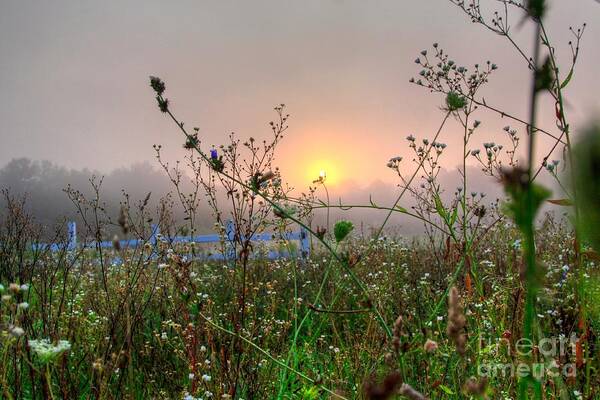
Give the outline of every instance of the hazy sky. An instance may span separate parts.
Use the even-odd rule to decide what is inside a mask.
[[[492,59],[500,68],[485,92],[486,100],[525,117],[528,87],[526,66],[505,40],[472,23],[448,0],[338,1],[97,1],[0,1],[0,166],[16,156],[50,160],[68,167],[108,170],[153,158],[152,143],[162,143],[171,159],[181,158],[183,140],[173,125],[158,111],[146,78],[151,74],[164,78],[173,110],[191,126],[199,126],[205,144],[222,144],[228,132],[261,138],[269,134],[268,122],[274,115],[271,107],[283,101],[291,114],[289,133],[282,143],[278,163],[289,180],[297,186],[306,184],[322,168],[330,169],[334,181],[352,180],[365,185],[376,179],[390,180],[394,177],[384,166],[389,157],[408,154],[404,138],[410,133],[431,137],[441,118],[442,99],[408,83],[419,71],[413,61],[420,50],[438,41],[459,64],[468,65]],[[568,25],[588,24],[576,77],[568,89],[569,116],[576,126],[600,110],[600,82],[597,77],[600,60],[600,5],[593,0],[556,0],[552,2],[548,24],[562,60],[569,63]],[[484,128],[474,140],[474,145],[498,137],[503,122],[481,112]],[[453,124],[441,139],[457,152],[460,140]],[[526,49],[531,39],[525,28],[517,37]],[[552,107],[546,103],[542,117],[551,115]],[[449,153],[449,167],[459,160]],[[542,125],[552,128],[551,117]],[[483,4],[495,4],[494,0],[481,0]]]

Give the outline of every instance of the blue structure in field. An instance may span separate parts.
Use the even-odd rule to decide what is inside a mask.
[[[309,233],[304,227],[298,231],[285,234],[279,237],[289,241],[298,241],[299,245],[297,254],[291,254],[286,251],[279,251],[271,250],[265,255],[270,259],[275,259],[296,256],[307,258],[310,254],[310,246]],[[225,254],[211,254],[204,259],[212,260],[231,260],[236,258],[235,248],[233,244],[235,240],[235,224],[230,220],[226,223],[225,236],[228,245]],[[192,242],[200,244],[217,243],[221,242],[221,236],[217,234],[208,234],[210,235],[188,236],[177,236],[168,238],[166,242],[173,243],[187,243]],[[78,248],[77,235],[77,227],[75,222],[69,221],[67,224],[67,239],[66,248],[71,251]],[[122,248],[129,247],[143,246],[146,241],[142,239],[130,239],[128,240],[120,240],[119,243]],[[273,240],[278,237],[271,233],[254,234],[250,241],[259,242],[263,242]],[[98,246],[102,248],[112,248],[114,245],[112,241],[103,241],[99,243],[91,242],[86,244],[85,247],[92,248]],[[152,225],[152,230],[149,242],[155,246],[158,241],[158,236],[160,232],[158,225]],[[65,247],[61,244],[40,244],[36,247],[45,247],[49,246],[52,251],[57,251]]]
[[[73,251],[76,247],[77,243],[77,234],[76,223],[73,221],[69,221],[67,224],[68,231],[67,235],[68,243],[68,249]]]

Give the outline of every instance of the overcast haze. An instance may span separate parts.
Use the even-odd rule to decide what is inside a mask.
[[[525,64],[505,40],[472,23],[449,1],[237,1],[59,1],[45,2],[1,0],[0,17],[0,166],[17,157],[51,161],[70,168],[86,167],[106,171],[153,159],[152,143],[162,143],[169,158],[182,158],[182,139],[169,121],[158,111],[146,78],[152,73],[165,79],[173,110],[190,126],[199,126],[205,144],[223,144],[226,133],[234,130],[242,137],[264,137],[269,133],[267,122],[273,117],[272,106],[283,101],[292,115],[289,133],[283,142],[278,162],[287,178],[296,186],[305,186],[321,166],[336,165],[337,180],[367,185],[376,180],[393,181],[393,175],[384,167],[388,158],[406,153],[405,135],[430,136],[442,117],[439,108],[442,99],[408,83],[408,79],[419,72],[413,61],[420,50],[438,41],[459,64],[470,65],[490,59],[501,67],[485,92],[486,100],[523,116],[527,99]],[[575,79],[568,88],[568,110],[576,128],[600,109],[600,83],[596,78],[599,62],[600,5],[592,0],[552,1],[548,23],[562,60],[569,64],[568,27],[588,23]],[[481,112],[485,127],[474,143],[486,142],[503,122]],[[552,129],[551,106],[542,110],[543,125]],[[451,125],[441,138],[453,148],[453,129]],[[530,37],[526,28],[517,37],[527,49]],[[450,153],[449,166],[458,162]]]

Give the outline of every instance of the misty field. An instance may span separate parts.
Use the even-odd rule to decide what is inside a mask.
[[[545,398],[575,398],[573,392],[596,391],[588,385],[596,379],[597,362],[591,356],[595,346],[596,298],[600,285],[596,283],[597,267],[586,261],[580,272],[573,267],[573,235],[566,226],[548,218],[537,235],[539,262],[544,264],[544,290],[540,291],[537,307],[540,347],[515,347],[523,332],[521,325],[525,295],[520,234],[507,220],[495,224],[470,254],[467,267],[459,270],[460,250],[388,237],[376,241],[349,234],[336,250],[350,259],[370,248],[369,254],[350,268],[368,291],[372,304],[352,282],[338,260],[327,253],[316,250],[310,259],[251,260],[244,271],[235,263],[184,261],[194,250],[187,245],[171,245],[167,238],[139,249],[30,252],[26,240],[13,235],[10,249],[3,245],[3,272],[15,273],[11,280],[4,274],[2,306],[3,334],[1,376],[5,398],[224,398],[234,397],[247,399],[288,398],[360,398],[367,388],[372,399],[386,398],[378,393],[403,381],[432,398],[456,398],[489,394],[489,398],[513,398],[518,382],[518,369],[529,351],[536,360]],[[448,281],[460,288],[458,309],[448,310]],[[389,338],[370,310],[375,306],[393,330]],[[34,338],[50,338],[50,348],[38,349],[30,344]],[[15,214],[12,228],[33,229]],[[69,350],[53,352],[59,340],[69,341]],[[458,320],[464,340],[448,330]],[[584,274],[585,290],[576,290]],[[240,309],[242,299],[246,305],[242,323]],[[26,287],[7,282],[27,282]]]
[[[392,177],[391,202],[381,202],[371,193],[361,193],[366,201],[356,202],[329,194],[335,183],[335,165],[320,170],[304,187],[292,188],[279,165],[281,146],[292,120],[286,104],[277,104],[263,132],[255,137],[227,133],[214,145],[202,128],[182,121],[176,99],[181,88],[153,75],[144,82],[148,97],[181,141],[175,154],[166,145],[154,144],[148,153],[169,188],[164,194],[148,189],[140,197],[121,187],[119,200],[105,194],[104,178],[93,174],[85,185],[68,181],[68,174],[54,174],[71,213],[48,223],[52,201],[44,193],[2,186],[0,207],[0,399],[181,399],[185,400],[320,399],[574,399],[600,399],[600,125],[592,119],[573,130],[570,85],[574,80],[596,78],[576,75],[586,24],[566,29],[554,37],[545,24],[549,5],[543,0],[497,0],[482,7],[479,1],[449,0],[463,18],[504,41],[517,56],[527,88],[511,95],[527,102],[519,114],[494,104],[494,95],[504,89],[493,81],[503,68],[502,60],[463,64],[436,42],[407,59],[416,69],[406,83],[437,100],[433,131],[397,134],[398,146],[385,164],[373,168]],[[49,183],[26,174],[25,169],[52,170],[48,165],[20,162],[0,171],[0,181],[40,187]],[[372,163],[375,154],[367,154],[361,162]],[[417,233],[406,231],[408,224],[419,227]]]

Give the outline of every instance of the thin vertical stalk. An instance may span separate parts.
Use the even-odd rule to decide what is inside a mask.
[[[535,19],[535,32],[533,52],[533,73],[530,96],[528,152],[527,186],[525,199],[526,203],[526,213],[529,217],[528,223],[523,228],[526,269],[525,273],[526,293],[523,328],[523,334],[525,339],[533,342],[534,334],[533,326],[536,316],[536,299],[538,291],[535,240],[535,213],[534,196],[531,178],[535,159],[535,127],[537,108],[537,99],[539,91],[538,83],[539,61],[541,44],[540,40],[541,28],[539,19]],[[519,399],[527,399],[529,386],[533,383],[535,399],[541,399],[541,383],[535,380],[530,373],[519,381]]]

